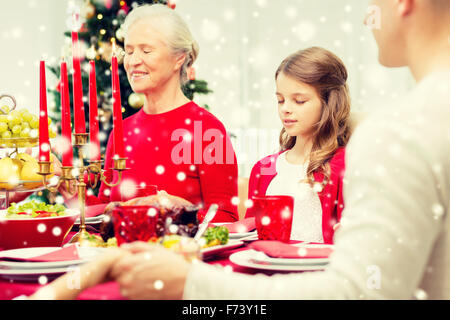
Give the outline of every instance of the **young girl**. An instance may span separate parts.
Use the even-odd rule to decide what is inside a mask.
[[[278,104],[278,113],[283,126],[280,136],[280,152],[264,158],[253,167],[249,182],[249,197],[267,195],[289,195],[294,197],[294,206],[291,239],[322,243],[333,243],[333,227],[340,219],[344,205],[342,193],[345,164],[345,147],[350,137],[349,119],[350,101],[347,83],[347,71],[341,60],[331,52],[317,46],[291,54],[281,64],[275,73]],[[249,208],[246,213],[246,217],[254,216],[253,208]]]

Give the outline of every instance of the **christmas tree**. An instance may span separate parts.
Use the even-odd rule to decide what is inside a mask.
[[[119,62],[119,73],[123,118],[133,115],[144,105],[143,96],[133,92],[127,78],[123,65],[124,32],[121,27],[129,11],[138,5],[161,3],[175,9],[175,5],[169,1],[147,0],[85,0],[81,9],[73,5],[68,10],[71,15],[76,14],[81,17],[80,25],[75,27],[77,29],[80,43],[83,91],[85,110],[85,120],[89,122],[89,103],[88,99],[89,93],[89,61],[94,59],[96,68],[97,93],[98,99],[99,135],[101,146],[101,152],[105,153],[108,138],[112,128],[112,104],[111,71],[110,71],[112,52],[111,40],[115,39]],[[188,72],[189,80],[182,89],[186,96],[192,100],[195,94],[207,94],[212,92],[208,87],[206,81],[195,79],[195,71],[192,67]],[[55,88],[49,90],[50,96],[53,101],[53,109],[49,111],[49,116],[56,125],[61,134],[61,99],[59,82]],[[71,40],[70,42],[72,25],[70,29],[64,33],[68,40],[63,50],[67,61],[71,61],[72,53]],[[31,197],[54,203],[56,195],[44,190]],[[60,64],[47,66],[49,70],[60,80]],[[73,93],[70,89],[70,103],[73,107]],[[72,77],[68,76],[69,88],[72,88]],[[98,193],[98,187],[93,192]],[[203,106],[208,109],[207,105]]]
[[[81,25],[78,33],[79,37],[81,50],[83,91],[85,107],[85,119],[89,122],[89,109],[88,100],[89,90],[88,86],[89,76],[89,60],[95,60],[97,80],[98,112],[100,131],[101,152],[106,150],[107,139],[112,128],[112,101],[111,74],[110,70],[112,51],[111,38],[116,40],[119,63],[119,72],[123,118],[133,115],[143,106],[143,96],[133,92],[127,78],[123,65],[123,47],[124,35],[121,26],[130,10],[139,5],[161,3],[175,9],[175,5],[169,1],[147,0],[86,0],[80,11],[82,19]],[[192,67],[189,71],[189,81],[183,86],[183,91],[188,98],[192,100],[195,94],[207,94],[212,92],[208,87],[206,81],[195,79],[195,71]],[[60,122],[60,94],[58,85],[54,89],[49,91],[54,101],[54,109],[48,114],[56,124]],[[60,64],[47,67],[56,77],[60,77]],[[69,40],[64,54],[70,58],[72,54]],[[72,30],[65,32],[65,36],[70,39]],[[69,76],[69,88],[72,88],[72,77]],[[72,94],[70,94],[72,106]],[[203,106],[208,109],[207,105]]]

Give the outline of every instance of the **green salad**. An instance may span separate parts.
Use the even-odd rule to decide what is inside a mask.
[[[228,243],[229,236],[229,232],[227,228],[222,226],[217,226],[215,227],[209,227],[206,231],[203,237],[206,241],[206,245],[204,246],[209,247],[219,245],[223,245]]]
[[[21,204],[13,203],[7,208],[6,218],[39,218],[50,217],[61,216],[66,214],[66,207],[60,204],[51,205],[43,202],[39,202],[34,200],[32,200]]]

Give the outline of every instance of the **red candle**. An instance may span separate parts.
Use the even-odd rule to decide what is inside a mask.
[[[78,38],[78,34],[76,31],[72,31],[72,40],[73,62],[73,97],[74,113],[74,117],[75,133],[86,133],[85,115],[84,111],[83,94],[82,83],[81,68]]]
[[[45,62],[40,60],[40,102],[39,125],[39,161],[50,161],[50,150],[49,133],[48,126],[47,103],[47,93],[45,71]]]
[[[71,121],[70,100],[69,93],[68,80],[67,65],[64,59],[61,64],[61,122],[62,128],[61,128],[64,146],[64,149],[62,153],[62,166],[73,166],[73,159],[72,138]]]
[[[122,112],[120,90],[120,84],[118,72],[118,65],[117,58],[115,54],[115,43],[113,40],[113,44],[112,69],[112,82],[113,106],[113,122],[114,134],[113,139],[114,153],[114,157],[124,158],[124,149],[122,116]]]
[[[97,91],[96,84],[96,80],[95,61],[90,61],[89,91],[89,109],[90,147],[90,156],[91,160],[101,160],[100,144],[98,136],[99,132],[98,113]]]

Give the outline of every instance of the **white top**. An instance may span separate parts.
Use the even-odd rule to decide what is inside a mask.
[[[319,197],[309,184],[301,181],[306,177],[307,164],[303,165],[297,165],[289,163],[286,158],[287,152],[284,152],[277,158],[276,167],[277,174],[270,183],[266,191],[266,195],[286,195],[294,197],[294,205],[291,238],[293,240],[297,240],[323,243],[322,226],[322,209]]]
[[[346,171],[343,190],[345,205],[341,222],[342,226],[335,233],[335,250],[330,258],[330,263],[325,271],[271,276],[230,273],[204,263],[194,264],[190,270],[185,287],[184,298],[189,299],[416,299],[450,299],[450,170],[450,69],[443,72],[435,73],[423,79],[401,104],[370,115],[356,129],[346,151]]]

